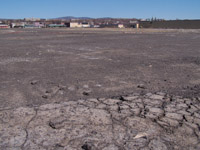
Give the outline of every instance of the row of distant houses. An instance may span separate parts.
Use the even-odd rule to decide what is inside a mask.
[[[139,19],[141,20],[135,19],[125,19],[115,18],[117,19],[111,18],[87,19],[85,18],[83,19],[67,19],[69,20],[63,19],[49,19],[29,18],[26,18],[22,19],[15,20],[9,19],[1,19],[0,22],[0,28],[155,28],[182,29],[200,29],[200,20],[169,20],[155,19],[147,20]]]
[[[44,22],[32,21],[30,22],[15,22],[8,24],[2,24],[4,23],[0,22],[0,28],[60,28],[64,27],[73,28],[94,28],[107,27],[123,28],[127,27],[123,24],[108,24],[100,25],[88,22],[68,22],[54,23]],[[139,24],[136,20],[136,22],[129,23],[132,24],[132,27],[137,28],[139,28]]]

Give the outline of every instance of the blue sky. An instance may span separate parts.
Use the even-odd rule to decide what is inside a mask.
[[[67,16],[86,17],[95,17],[93,18],[102,17],[129,18],[149,18],[154,17],[168,19],[200,19],[200,0],[2,0],[0,3],[0,18],[14,18],[14,19],[34,17],[35,18],[51,18]]]

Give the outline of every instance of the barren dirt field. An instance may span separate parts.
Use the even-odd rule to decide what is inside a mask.
[[[7,29],[0,31],[0,150],[7,150],[128,150],[200,150],[200,30],[176,30],[142,29],[138,30],[130,29]]]

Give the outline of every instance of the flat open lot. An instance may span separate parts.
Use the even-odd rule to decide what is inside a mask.
[[[0,149],[46,149],[51,150],[58,149],[111,150],[127,150],[132,149],[155,150],[179,149],[192,150],[200,148],[200,98],[200,30],[159,30],[109,29],[9,29],[0,31],[0,144]]]
[[[0,30],[0,97],[1,107],[7,106],[11,107],[29,105],[39,105],[52,102],[65,101],[65,99],[75,99],[91,97],[93,98],[118,96],[121,95],[134,93],[163,92],[182,96],[191,97],[200,96],[200,30],[135,30],[125,29],[121,30],[117,29],[35,29],[18,30]],[[65,90],[59,91],[60,87]],[[142,84],[142,88],[137,87]]]

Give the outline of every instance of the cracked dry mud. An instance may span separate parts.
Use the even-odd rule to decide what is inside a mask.
[[[200,98],[191,98],[189,99],[176,96],[170,96],[164,93],[149,93],[145,95],[135,94],[110,98],[89,99],[47,104],[35,107],[22,107],[11,109],[8,108],[0,111],[0,149],[3,150],[40,150],[110,150],[170,150],[174,149],[181,150],[196,150],[200,149]]]

